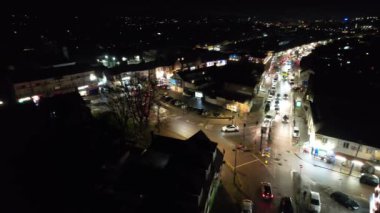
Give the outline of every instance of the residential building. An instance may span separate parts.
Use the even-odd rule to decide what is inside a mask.
[[[194,213],[209,212],[210,208],[211,200],[219,185],[220,171],[223,160],[223,155],[217,148],[217,144],[209,140],[204,132],[200,131],[186,140],[182,140],[156,135],[152,135],[152,145],[148,149],[136,154],[130,154],[122,169],[123,171],[118,179],[119,181],[113,186],[114,197],[119,197],[124,200],[119,208],[127,208],[128,212],[190,212]]]
[[[49,97],[58,94],[62,94],[77,91],[75,90],[80,90],[81,95],[87,95],[93,91],[97,92],[100,80],[103,79],[99,68],[81,65],[77,65],[74,61],[73,63],[61,64],[55,65],[45,68],[20,72],[17,72],[12,75],[12,80],[14,84],[15,95],[19,102],[25,99],[30,99],[30,97],[38,96]]]

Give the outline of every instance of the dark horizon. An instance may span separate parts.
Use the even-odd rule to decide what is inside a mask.
[[[181,1],[183,2],[168,0],[170,1],[146,1],[130,2],[122,4],[120,3],[109,3],[105,5],[91,5],[55,4],[46,3],[43,7],[25,4],[6,8],[5,14],[20,13],[29,13],[37,15],[45,15],[53,17],[70,15],[106,17],[115,15],[132,16],[182,16],[186,17],[193,16],[256,16],[259,18],[275,20],[282,19],[339,19],[345,17],[376,15],[380,9],[379,5],[367,0],[356,2],[352,1],[348,2],[322,0],[317,3],[306,2],[298,0],[275,2],[233,1],[233,2],[224,0],[203,2],[199,1]]]

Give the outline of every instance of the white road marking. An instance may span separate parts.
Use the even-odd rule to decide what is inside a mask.
[[[255,162],[260,160],[256,159],[251,161],[250,161],[239,165],[235,167],[238,168],[240,167],[254,162]]]

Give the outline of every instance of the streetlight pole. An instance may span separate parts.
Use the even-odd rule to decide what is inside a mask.
[[[245,133],[246,123],[244,123],[243,128],[244,126],[243,131],[243,143],[245,146]]]
[[[235,146],[234,153],[235,151],[234,158],[234,172],[233,179],[233,183],[236,184],[236,171],[237,157],[237,149]]]
[[[262,148],[263,136],[264,132],[262,128],[261,129],[260,142],[260,148],[259,146],[260,152],[261,153],[262,152]]]

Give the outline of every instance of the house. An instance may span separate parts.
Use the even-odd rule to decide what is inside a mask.
[[[200,131],[186,140],[182,140],[156,135],[152,135],[152,145],[148,149],[143,151],[139,154],[131,155],[124,165],[122,173],[113,189],[114,193],[114,198],[121,198],[123,204],[119,207],[132,212],[189,212],[193,213],[208,212],[210,207],[212,196],[216,191],[219,181],[219,174],[223,159],[223,155],[217,148],[217,144],[209,140],[204,132]]]
[[[41,68],[24,71],[15,70],[11,77],[14,84],[15,96],[19,102],[23,102],[23,100],[29,100],[33,97],[49,97],[58,94],[62,94],[76,91],[80,89],[81,95],[87,95],[93,91],[97,92],[99,80],[102,78],[100,67],[95,67],[84,65],[79,65],[74,62],[71,63],[59,64]]]
[[[195,96],[195,92],[201,92],[208,87],[213,84],[214,84],[213,80],[213,76],[217,69],[213,67],[209,68],[204,68],[195,70],[190,72],[188,71],[180,71],[173,75],[170,81],[172,90],[173,90],[177,92],[184,93],[191,96]]]
[[[150,61],[152,62],[128,65],[122,64],[124,65],[117,66],[109,69],[107,73],[112,82],[116,86],[127,85],[135,78],[139,78],[146,79],[151,76],[153,79],[157,80],[158,85],[168,85],[170,77],[173,75],[173,67],[169,62],[164,62]]]
[[[304,81],[308,81],[308,89],[306,90],[303,102],[303,109],[305,113],[305,118],[307,122],[309,138],[309,142],[305,147],[314,151],[314,154],[322,156],[327,155],[340,156],[336,158],[349,164],[355,162],[356,167],[368,161],[376,162],[380,160],[380,147],[377,146],[377,137],[376,133],[380,127],[377,123],[376,116],[369,110],[364,110],[367,106],[358,101],[354,102],[344,94],[339,92],[337,96],[331,89],[326,81],[321,81],[322,76],[315,75],[311,72],[304,73],[310,77]],[[375,102],[374,106],[369,105],[375,108],[379,106]],[[317,82],[324,82],[323,85]]]
[[[246,113],[250,111],[253,105],[253,98],[256,94],[258,90],[257,89],[259,86],[258,82],[263,71],[263,66],[244,62],[241,62],[233,64],[229,64],[221,68],[216,72],[214,72],[214,78],[217,83],[214,87],[209,89],[205,94],[205,100],[210,103],[221,106],[234,112]]]
[[[179,70],[192,71],[198,69],[215,66],[219,67],[221,66],[225,66],[227,63],[228,55],[225,54],[220,52],[214,51],[209,51],[201,49],[196,49],[194,50],[185,50],[179,51],[181,52],[177,54],[177,60],[174,65],[175,69],[179,71]]]

